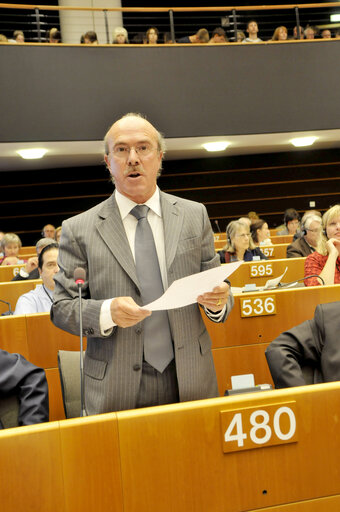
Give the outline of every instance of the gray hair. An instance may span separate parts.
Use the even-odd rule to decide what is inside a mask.
[[[47,237],[46,237],[39,239],[36,244],[36,250],[38,254],[39,249],[41,249],[41,250],[45,247],[51,244],[51,243],[55,243],[55,240],[51,238]]]
[[[3,249],[7,246],[12,243],[14,243],[18,244],[19,248],[22,246],[22,243],[19,237],[19,236],[14,233],[6,233],[3,237],[1,241],[1,248]]]
[[[129,43],[128,37],[128,33],[126,29],[123,27],[116,27],[113,33],[113,43],[116,43],[117,37],[117,36],[122,34],[123,36],[124,34],[125,38],[126,43]]]

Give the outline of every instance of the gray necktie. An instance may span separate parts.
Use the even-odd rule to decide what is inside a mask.
[[[147,215],[149,208],[147,205],[138,205],[129,212],[138,220],[135,237],[135,257],[137,276],[140,284],[143,303],[145,305],[160,297],[164,291],[154,239],[151,228],[147,219]],[[152,315],[144,320],[144,356],[146,361],[157,370],[162,373],[174,356],[173,348],[168,316],[167,311],[154,311]]]

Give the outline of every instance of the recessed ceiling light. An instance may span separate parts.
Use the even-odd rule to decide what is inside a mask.
[[[225,150],[231,143],[226,141],[221,141],[217,142],[213,142],[202,144],[202,145],[207,151],[212,152],[216,152]]]
[[[300,147],[309,146],[313,144],[318,138],[319,137],[311,136],[309,137],[303,137],[291,139],[292,140],[288,141],[296,147]]]
[[[18,150],[17,153],[24,159],[37,159],[41,158],[46,154],[48,150],[47,149],[39,148],[33,148],[31,149],[26,149]]]

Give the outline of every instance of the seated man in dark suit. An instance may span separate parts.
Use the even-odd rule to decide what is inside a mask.
[[[294,387],[306,384],[302,368],[306,366],[314,368],[314,383],[328,382],[340,380],[340,301],[318,305],[313,319],[305,322],[279,335],[269,346],[266,350],[266,357],[274,383],[276,388]]]
[[[19,401],[19,415],[18,420],[19,426],[28,425],[49,421],[48,386],[44,370],[35,366],[19,354],[12,354],[0,349],[0,399],[6,397],[16,395]],[[0,420],[0,429],[4,428],[3,427]]]

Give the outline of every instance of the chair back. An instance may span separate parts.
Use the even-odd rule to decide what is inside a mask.
[[[12,395],[7,397],[0,397],[0,428],[9,428],[18,426],[19,403],[18,399],[16,395]]]
[[[71,418],[80,417],[81,407],[80,374],[80,351],[68,351],[58,350],[58,365],[60,377],[63,401],[64,409],[66,418]]]

